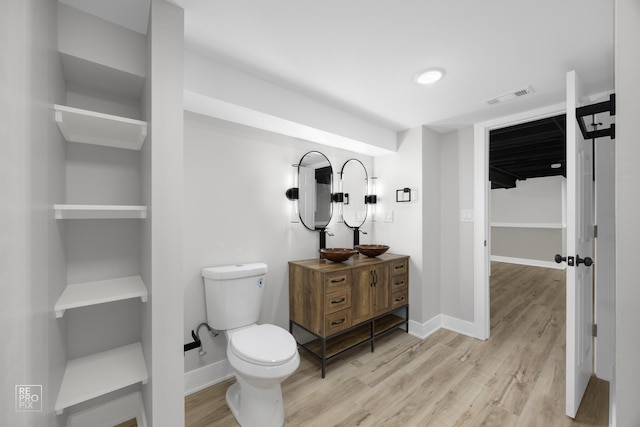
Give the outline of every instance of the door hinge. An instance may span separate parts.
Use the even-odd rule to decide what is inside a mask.
[[[598,226],[596,225],[594,225],[594,236],[592,237],[597,238],[598,232]]]
[[[597,324],[593,324],[592,327],[592,337],[597,337]]]

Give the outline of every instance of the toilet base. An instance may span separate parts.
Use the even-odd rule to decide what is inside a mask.
[[[238,422],[242,427],[282,427],[284,423],[284,411],[281,387],[279,383],[269,388],[262,388],[253,386],[240,377],[236,376],[237,382],[232,385],[227,389],[226,396],[226,402],[231,411]]]

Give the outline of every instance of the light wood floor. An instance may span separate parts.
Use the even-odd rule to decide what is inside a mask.
[[[133,419],[132,419],[123,423],[119,424],[113,427],[137,427],[137,422],[135,418]]]
[[[301,367],[282,384],[287,426],[546,426],[606,426],[608,422],[608,383],[593,378],[575,421],[564,415],[565,383],[564,349],[565,345],[565,292],[564,271],[499,263],[494,263],[491,284],[491,338],[487,341],[481,341],[441,329],[425,340],[421,340],[399,330],[377,341],[375,353],[370,353],[368,347],[361,347],[328,364],[326,379],[321,379],[319,364],[301,351]],[[229,380],[186,397],[186,427],[223,426],[238,426],[224,400],[225,390],[236,380]]]

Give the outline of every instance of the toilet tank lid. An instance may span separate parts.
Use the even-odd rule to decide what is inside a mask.
[[[264,263],[247,263],[243,264],[239,264],[222,266],[205,268],[202,271],[202,276],[209,279],[218,280],[225,280],[248,277],[263,275],[267,272],[267,265]]]

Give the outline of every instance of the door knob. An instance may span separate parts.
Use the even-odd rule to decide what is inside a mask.
[[[593,264],[593,260],[589,257],[582,258],[581,259],[579,255],[576,255],[576,265],[578,265],[579,266],[582,262],[587,267],[591,266]]]
[[[564,257],[559,254],[556,254],[554,258],[554,259],[556,263],[560,263],[566,261],[568,266],[574,266],[574,256]]]

